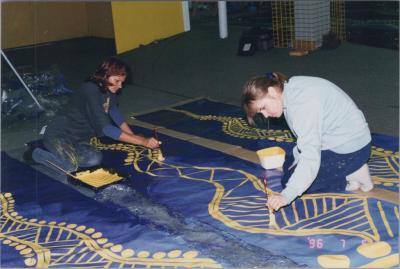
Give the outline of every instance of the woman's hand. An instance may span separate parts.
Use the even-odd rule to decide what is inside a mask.
[[[148,138],[145,138],[144,146],[152,149],[158,148],[160,143],[158,140],[152,137]]]
[[[268,197],[267,207],[273,209],[273,210],[277,210],[282,207],[288,204],[287,200],[286,199],[283,195],[279,194],[270,194]]]

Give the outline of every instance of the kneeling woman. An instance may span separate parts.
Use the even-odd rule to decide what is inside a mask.
[[[55,165],[68,172],[76,171],[78,167],[92,167],[100,164],[102,160],[102,153],[89,143],[90,137],[101,136],[106,136],[116,140],[129,143],[142,145],[151,148],[155,148],[159,146],[159,141],[152,137],[148,138],[135,134],[124,120],[123,116],[117,107],[117,93],[122,87],[127,76],[128,68],[125,63],[115,58],[109,58],[102,63],[97,69],[78,90],[74,92],[67,106],[48,126],[45,132],[43,142],[46,150],[38,148],[33,151],[32,155],[33,159],[37,162],[53,168]]]
[[[364,191],[370,191],[373,187],[367,163],[371,149],[371,134],[363,114],[347,94],[336,85],[322,78],[305,76],[296,76],[289,79],[281,73],[275,72],[250,79],[245,85],[242,97],[242,104],[250,124],[254,124],[253,118],[258,112],[267,117],[279,117],[283,114],[292,132],[297,138],[297,144],[293,150],[293,162],[286,160],[284,166],[284,175],[282,181],[283,191],[279,194],[270,196],[267,205],[275,210],[290,203],[304,193],[337,192],[346,190],[351,191],[360,188]]]

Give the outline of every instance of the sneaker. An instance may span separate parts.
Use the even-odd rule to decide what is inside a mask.
[[[361,184],[360,188],[363,192],[367,192],[372,190],[374,186],[373,187],[373,183],[371,179],[370,178],[366,178],[360,181],[360,186]]]
[[[349,189],[354,188],[358,184],[360,188],[363,192],[367,192],[373,189],[373,183],[369,172],[369,168],[367,164],[364,164],[363,166],[356,171],[345,177],[348,182],[349,188]],[[347,191],[347,186],[346,189]]]
[[[356,181],[355,181],[351,180],[353,181],[348,181],[345,189],[347,191],[355,191],[359,189],[360,187],[360,183]]]

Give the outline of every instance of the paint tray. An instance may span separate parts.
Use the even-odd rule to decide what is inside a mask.
[[[109,185],[121,182],[123,180],[127,177],[119,173],[112,169],[109,169],[98,167],[95,168],[93,168],[86,170],[82,170],[71,173],[68,177],[69,181],[73,183],[73,184],[82,185],[89,188],[97,190],[97,189],[101,189]]]
[[[282,148],[278,147],[271,147],[260,150],[256,152],[259,158],[261,165],[264,169],[273,169],[282,167],[283,164],[285,159],[285,152]]]

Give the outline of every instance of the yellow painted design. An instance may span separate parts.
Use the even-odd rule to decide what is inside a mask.
[[[343,255],[320,255],[317,259],[318,263],[324,268],[350,268],[350,260],[347,256]],[[395,267],[399,265],[399,254],[393,254],[388,256],[378,258],[370,262],[358,267],[361,268],[390,268]]]
[[[386,268],[397,267],[399,264],[399,254],[394,254],[381,258],[377,259],[369,263],[359,267],[362,268]]]
[[[137,172],[160,177],[158,178],[179,177],[183,180],[199,181],[213,185],[215,189],[215,193],[208,206],[209,214],[229,227],[250,233],[260,233],[280,235],[302,236],[324,234],[340,234],[358,237],[369,242],[375,242],[381,239],[368,208],[368,198],[355,194],[313,194],[301,196],[300,201],[307,206],[308,218],[304,209],[299,209],[294,206],[288,206],[276,212],[275,217],[277,226],[271,228],[269,212],[265,206],[266,201],[265,190],[257,177],[245,171],[222,167],[201,167],[197,166],[185,167],[158,161],[149,149],[141,146],[129,144],[103,144],[97,139],[93,139],[92,143],[102,150],[117,150],[126,152],[128,157],[125,161],[125,165],[132,165]],[[243,196],[236,196],[236,190],[249,184],[258,191],[257,195]],[[236,186],[232,184],[232,179],[219,178],[220,173],[232,173],[237,182]],[[229,181],[230,189],[225,189],[224,180]],[[254,214],[249,222],[249,213]],[[347,228],[340,228],[345,224]],[[267,192],[273,192],[269,188]],[[351,213],[351,217],[347,216]]]
[[[386,217],[386,215],[382,206],[381,202],[379,200],[377,203],[377,206],[379,210],[382,220],[390,237],[392,237],[394,236],[389,223]]]
[[[358,252],[362,255],[369,258],[376,258],[385,256],[391,253],[392,249],[390,245],[386,242],[374,242],[372,243],[367,243],[360,245],[357,249]]]
[[[296,138],[294,138],[289,130],[268,130],[257,128],[252,127],[248,125],[246,121],[242,118],[238,117],[223,116],[207,115],[200,115],[187,111],[170,108],[169,110],[175,112],[182,113],[188,116],[199,120],[218,121],[222,123],[222,131],[227,134],[234,137],[248,139],[265,139],[278,142],[294,142]]]
[[[48,223],[34,219],[29,220],[23,217],[17,218],[18,212],[14,211],[12,206],[14,202],[10,193],[0,193],[1,206],[0,231],[0,239],[4,245],[14,246],[23,258],[26,266],[40,268],[56,267],[71,268],[75,267],[126,268],[151,268],[155,267],[160,268],[191,268],[195,267],[212,268],[221,268],[221,265],[211,259],[205,258],[197,258],[196,251],[188,251],[184,253],[179,250],[170,251],[167,256],[162,252],[157,252],[152,256],[148,251],[139,251],[135,258],[135,251],[131,249],[124,249],[122,245],[110,243],[104,244],[108,240],[97,241],[90,236],[94,229],[76,225],[63,222],[58,225],[54,222]],[[38,236],[46,231],[49,231],[45,238]],[[14,228],[22,224],[18,230]]]
[[[368,163],[372,179],[375,185],[392,186],[397,185],[398,187],[400,174],[399,169],[399,152],[394,152],[373,146],[371,148],[371,155]]]
[[[349,268],[350,266],[350,258],[344,255],[320,255],[317,259],[318,262],[322,267],[327,268]]]
[[[357,249],[358,253],[363,256],[369,259],[376,259],[372,261],[359,267],[360,268],[388,268],[398,266],[399,262],[399,254],[395,254],[389,255],[392,250],[391,246],[386,242],[374,242],[360,245]],[[325,268],[350,268],[350,258],[345,255],[321,255],[316,259],[320,265]]]

